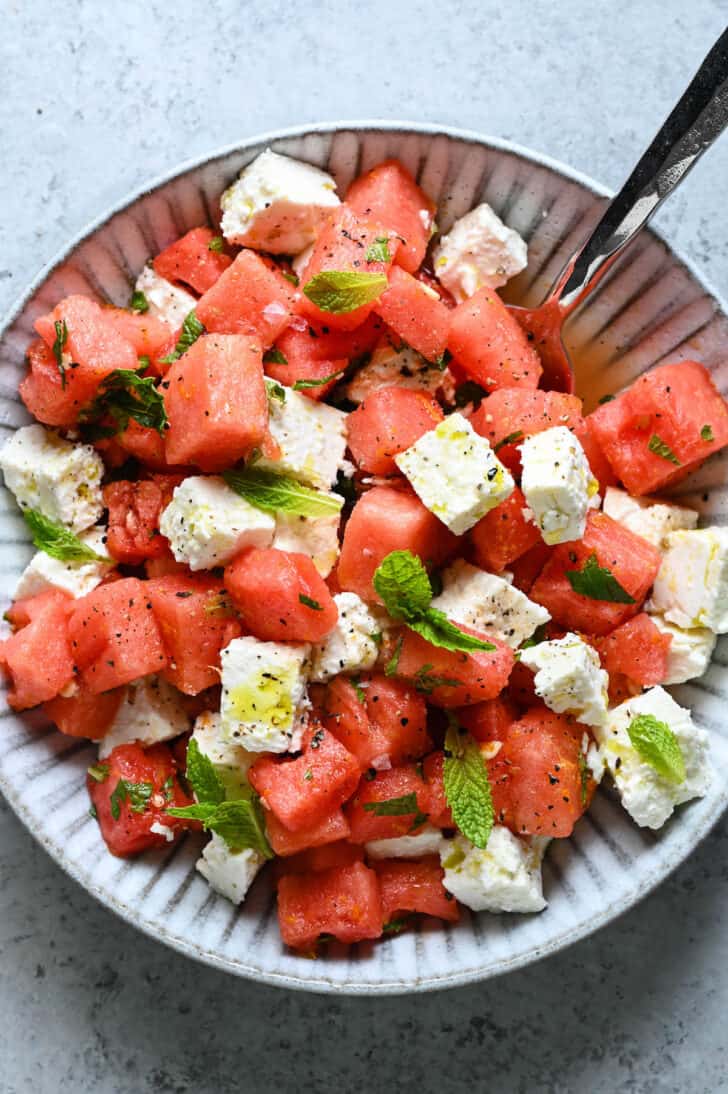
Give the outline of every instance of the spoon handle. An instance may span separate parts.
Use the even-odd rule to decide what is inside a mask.
[[[590,236],[569,260],[549,294],[549,301],[557,301],[564,318],[580,304],[664,200],[679,184],[705,150],[711,146],[728,124],[728,29],[726,29],[709,52],[695,76],[620,190],[610,203]]]

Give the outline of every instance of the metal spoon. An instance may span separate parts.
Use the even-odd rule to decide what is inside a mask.
[[[541,383],[544,388],[567,392],[574,391],[574,371],[563,343],[561,332],[563,323],[599,282],[669,194],[673,192],[691,168],[720,135],[728,123],[728,28],[713,46],[690,84],[618,193],[610,202],[592,233],[569,259],[544,302],[535,309],[508,307],[530,335],[541,356],[544,372]]]

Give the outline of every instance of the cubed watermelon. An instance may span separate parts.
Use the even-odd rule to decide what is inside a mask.
[[[439,404],[429,393],[395,386],[381,388],[371,393],[347,419],[348,442],[354,461],[361,470],[377,475],[392,475],[398,473],[394,457],[414,444],[424,434],[445,418]]]
[[[310,950],[322,934],[333,937],[344,943],[352,943],[381,936],[383,923],[380,890],[377,874],[358,861],[352,864],[310,874],[288,874],[281,879],[278,889],[278,916],[280,933],[284,943],[295,949]]]
[[[71,697],[60,696],[43,703],[43,712],[56,726],[60,732],[70,736],[97,740],[103,737],[114,720],[125,694],[125,688],[118,688],[102,694],[95,694],[82,685],[77,685],[77,689]]]
[[[425,700],[412,687],[403,681],[389,678],[382,674],[363,676],[354,681],[342,676],[334,678],[327,687],[323,707],[325,724],[344,746],[357,757],[363,768],[381,761],[397,764],[423,756],[432,746],[427,730],[427,714]]]
[[[527,520],[524,511],[526,504],[525,498],[519,488],[515,487],[509,497],[483,517],[467,534],[472,544],[475,562],[484,569],[496,572],[502,571],[536,544],[542,542],[538,526],[532,521]]]
[[[510,724],[517,719],[517,709],[511,700],[505,695],[501,695],[496,698],[466,707],[456,712],[456,717],[459,723],[469,731],[475,739],[481,742],[502,741]]]
[[[350,840],[354,843],[365,843],[375,840],[405,836],[420,828],[427,818],[427,811],[429,803],[428,788],[422,772],[417,764],[405,764],[377,771],[372,775],[372,769],[363,776],[353,797],[344,810],[351,828]],[[401,798],[410,799],[415,805],[410,812],[404,813],[393,811],[407,807],[410,801],[391,803]]]
[[[429,361],[444,366],[444,353],[448,345],[448,334],[454,313],[442,302],[434,291],[400,267],[395,266],[390,272],[388,288],[375,304],[375,311],[399,337]]]
[[[167,458],[171,464],[193,464],[205,471],[218,471],[231,466],[248,455],[256,447],[260,447],[267,432],[268,404],[264,380],[260,345],[247,336],[233,334],[200,336],[170,369],[163,383],[165,406],[169,421],[166,443]]]
[[[168,662],[146,584],[135,578],[126,578],[100,586],[76,601],[70,615],[68,629],[74,659],[84,684],[90,692],[97,694],[166,668]]]
[[[444,770],[444,753],[441,749],[432,753],[425,758],[423,765],[423,772],[427,787],[427,800],[426,811],[429,817],[429,822],[436,827],[443,828],[454,828],[455,826],[451,811],[445,794],[443,774]]]
[[[251,548],[238,555],[225,569],[225,585],[235,606],[242,616],[248,632],[265,641],[318,642],[335,627],[338,617],[338,609],[326,584],[308,555],[271,548]]]
[[[583,421],[581,400],[576,396],[555,392],[509,387],[502,387],[485,400],[471,418],[472,427],[488,440],[502,462],[516,474],[520,474],[520,446],[525,438],[557,426],[563,426],[573,429]]]
[[[200,299],[195,309],[196,316],[208,332],[243,335],[253,338],[264,350],[271,346],[289,324],[297,294],[293,287],[276,267],[251,250],[242,250],[231,265],[205,293]]]
[[[290,831],[270,809],[266,813],[266,829],[270,844],[276,855],[289,856],[311,849],[347,839],[350,831],[348,823],[341,809],[337,808],[318,822],[308,827]]]
[[[104,309],[104,315],[111,323],[120,335],[133,346],[137,357],[145,356],[156,357],[167,343],[170,336],[170,328],[168,324],[150,314],[133,312],[122,308],[109,307]]]
[[[386,923],[399,918],[402,913],[416,913],[428,915],[452,922],[457,922],[459,917],[457,901],[445,889],[443,884],[444,872],[437,856],[427,856],[417,861],[387,860],[372,863],[378,876],[381,890],[383,918]]]
[[[668,657],[672,640],[671,635],[660,631],[646,613],[642,612],[593,643],[599,653],[603,668],[608,672],[609,676],[621,674],[633,681],[647,687],[662,683],[666,679]]]
[[[289,874],[302,874],[317,873],[364,860],[364,850],[361,846],[352,844],[344,839],[313,847],[279,859],[274,865],[278,879]],[[289,838],[296,839],[296,833],[288,833]]]
[[[242,627],[226,597],[223,582],[211,575],[170,574],[150,581],[145,585],[170,663],[163,671],[164,677],[186,695],[196,695],[220,682],[220,651],[242,634]]]
[[[106,546],[111,557],[117,561],[132,565],[138,564],[149,558],[161,557],[167,549],[167,542],[159,531],[159,516],[171,499],[174,488],[180,483],[180,477],[157,474],[148,479],[128,480],[117,480],[106,485],[103,489],[104,502],[109,512]]]
[[[69,398],[68,388],[64,386],[56,359],[51,349],[43,340],[39,339],[31,343],[26,352],[29,371],[19,385],[19,393],[24,404],[28,410],[38,421],[50,426],[71,427],[78,422],[79,406],[75,398]]]
[[[68,633],[68,617],[74,602],[67,594],[58,590],[49,590],[34,597],[16,601],[7,614],[7,618],[16,629],[14,634],[0,643],[0,666],[10,683],[7,698],[8,703],[14,710],[23,710],[56,697],[74,678],[74,660]]]
[[[488,391],[505,387],[537,388],[542,369],[538,355],[529,342],[525,333],[494,290],[484,287],[450,313],[451,319],[447,345],[454,358],[468,376]]]
[[[581,540],[562,544],[553,549],[549,559],[530,591],[530,597],[548,609],[555,623],[569,629],[595,635],[604,635],[639,612],[661,564],[661,554],[657,548],[605,514],[591,510],[588,516],[585,534]],[[607,569],[633,603],[619,602],[607,588],[608,600],[575,591],[567,574],[574,574],[596,564],[601,571]],[[594,590],[598,593],[603,590],[604,580],[603,576]]]
[[[506,685],[514,662],[514,653],[504,642],[466,627],[461,629],[492,644],[493,651],[479,650],[468,653],[452,651],[434,645],[413,631],[404,627],[395,646],[396,673],[413,682],[416,687],[427,695],[429,702],[436,706],[451,707],[465,706],[496,697]]]
[[[332,330],[325,324],[310,322],[301,330],[291,326],[278,338],[274,347],[264,356],[264,364],[267,375],[287,386],[316,383],[316,386],[303,386],[299,388],[302,394],[313,400],[320,400],[326,397],[341,377],[341,373],[351,361],[373,350],[384,330],[384,323],[376,316],[371,314],[361,326],[351,331]],[[328,377],[334,377],[325,383],[320,382]]]
[[[706,458],[728,444],[728,405],[715,386],[706,368],[696,361],[685,361],[657,367],[642,375],[617,398],[599,407],[588,417],[592,430],[615,473],[632,495],[639,495],[657,492],[678,481],[701,465]]]
[[[157,255],[153,262],[154,269],[158,275],[172,282],[181,282],[189,286],[197,293],[204,294],[215,284],[221,275],[232,264],[232,258],[222,250],[222,239],[206,226],[192,229]],[[217,240],[221,246],[211,249],[210,245],[213,240]]]
[[[377,222],[396,234],[402,241],[396,257],[396,263],[410,273],[416,272],[424,258],[434,222],[435,205],[419,186],[402,164],[395,160],[387,160],[354,180],[346,194],[346,205],[360,216]]]

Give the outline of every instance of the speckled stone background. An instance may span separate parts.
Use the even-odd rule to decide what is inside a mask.
[[[445,3],[441,0],[177,1],[0,0],[0,129],[3,153],[0,210],[0,310],[7,308],[33,273],[76,231],[137,184],[189,157],[265,129],[310,120],[380,116],[440,121],[505,136],[566,161],[612,186],[618,185],[726,22],[726,0],[590,0]],[[241,982],[192,963],[121,924],[61,873],[0,801],[0,1090],[5,1094],[221,1094],[225,1092],[485,1091],[572,1094],[708,1094],[728,1087],[726,1013],[728,1006],[728,825],[724,820],[684,867],[655,894],[613,926],[542,964],[485,985],[427,996],[362,1000],[294,994]],[[724,293],[728,287],[727,138],[705,159],[659,219],[662,227]]]

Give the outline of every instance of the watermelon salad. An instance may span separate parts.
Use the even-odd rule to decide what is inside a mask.
[[[87,770],[91,809],[110,852],[121,857],[171,845],[191,829],[202,848],[197,868],[213,889],[239,905],[261,869],[274,880],[282,942],[307,954],[328,938],[350,943],[391,935],[425,915],[454,923],[462,905],[475,911],[533,913],[545,908],[540,867],[550,840],[568,838],[605,777],[636,824],[658,830],[680,804],[705,793],[710,780],[709,737],[668,689],[705,673],[718,635],[728,631],[728,529],[698,526],[698,512],[659,497],[728,443],[728,407],[699,361],[661,363],[587,414],[578,395],[544,389],[538,349],[496,291],[528,265],[526,243],[483,203],[440,234],[433,203],[399,162],[386,161],[356,179],[341,199],[333,178],[314,167],[266,150],[222,195],[220,228],[197,227],[170,243],[140,272],[126,308],[73,294],[37,320],[20,394],[35,423],[16,430],[0,451],[0,466],[38,549],[19,580],[0,654],[12,709],[38,708],[64,734],[98,742],[98,760]]]

